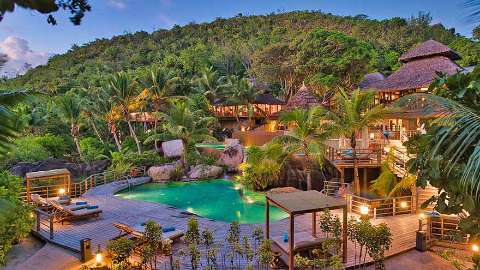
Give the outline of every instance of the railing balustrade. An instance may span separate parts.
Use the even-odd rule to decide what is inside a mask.
[[[361,214],[360,209],[363,206],[367,206],[369,210],[369,215],[374,218],[380,217],[393,216],[404,214],[413,214],[415,208],[414,205],[413,196],[405,196],[371,199],[352,194],[348,194],[347,199],[349,211],[354,213]]]
[[[353,156],[352,149],[338,149],[327,145],[326,154],[326,158],[330,161],[336,164],[353,164],[354,160],[353,161]],[[362,164],[381,164],[382,160],[382,151],[379,147],[378,149],[356,149],[357,163]]]

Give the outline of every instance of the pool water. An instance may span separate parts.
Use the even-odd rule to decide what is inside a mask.
[[[215,180],[205,180],[189,182],[172,182],[167,184],[155,183],[149,183],[131,188],[130,191],[126,190],[117,193],[116,196],[127,199],[137,200],[160,203],[170,205],[198,215],[206,218],[228,222],[236,221],[242,224],[265,223],[265,197],[263,194],[246,190],[239,185],[229,180],[221,179]],[[287,214],[278,208],[271,206],[270,211],[270,220],[273,221],[287,217]]]
[[[223,144],[215,144],[211,143],[213,144],[201,143],[197,143],[199,144],[195,144],[195,147],[200,148],[209,148],[223,151],[225,149],[225,145]]]

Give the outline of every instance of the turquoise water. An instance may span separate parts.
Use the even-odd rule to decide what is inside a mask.
[[[202,143],[195,144],[195,147],[200,148],[210,148],[218,150],[223,150],[225,149],[225,145],[223,144],[209,144],[203,143]]]
[[[239,185],[231,181],[222,179],[215,180],[207,180],[188,182],[174,182],[166,184],[156,183],[150,183],[134,187],[130,191],[126,190],[115,195],[127,199],[137,200],[167,204],[210,219],[228,222],[237,221],[242,224],[265,223],[265,196],[262,194],[242,189]],[[287,217],[287,214],[278,208],[270,207],[270,219],[273,221]]]

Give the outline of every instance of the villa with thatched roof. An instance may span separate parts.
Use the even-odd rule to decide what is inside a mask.
[[[401,97],[413,93],[424,92],[439,73],[450,75],[463,71],[463,68],[458,65],[455,61],[461,59],[460,55],[445,45],[434,40],[428,40],[402,55],[399,59],[403,64],[399,69],[389,76],[385,77],[379,73],[367,74],[359,85],[361,89],[376,91],[376,104],[389,104]],[[383,124],[382,129],[391,131],[393,139],[401,136],[400,132],[404,132],[406,136],[417,132],[421,126],[421,119],[426,118],[435,117],[435,111],[425,115],[424,108],[430,105],[421,100],[413,102],[409,106],[390,114]]]
[[[298,108],[305,109],[307,109],[313,106],[316,106],[321,105],[321,102],[317,96],[307,87],[303,84],[296,94],[290,98],[285,106],[284,110],[290,110]]]
[[[284,101],[278,99],[269,93],[264,93],[256,96],[255,100],[252,104],[254,109],[253,118],[266,118],[272,115],[277,113],[282,110],[285,103]],[[214,102],[213,111],[217,117],[228,120],[233,118],[248,118],[248,107],[244,104],[237,104],[222,100],[218,100]]]

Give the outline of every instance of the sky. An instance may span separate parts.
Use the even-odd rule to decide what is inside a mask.
[[[175,24],[182,25],[192,22],[200,23],[213,21],[217,17],[227,18],[241,13],[245,15],[256,15],[297,10],[319,10],[339,15],[350,15],[365,14],[371,18],[380,19],[395,17],[409,17],[422,11],[430,12],[433,18],[433,23],[441,23],[449,28],[453,27],[460,33],[469,37],[474,26],[466,20],[467,11],[463,4],[465,0],[315,0],[136,0],[90,0],[92,12],[87,13],[80,26],[73,26],[68,20],[68,15],[65,11],[55,15],[59,24],[55,26],[47,24],[45,15],[19,8],[13,13],[7,13],[0,23],[0,52],[8,55],[9,59],[2,72],[10,72],[23,68],[23,63],[28,62],[34,66],[46,63],[49,57],[55,54],[64,53],[74,44],[80,45],[94,40],[98,38],[109,38],[115,35],[143,30],[149,32],[161,28],[169,29]]]

